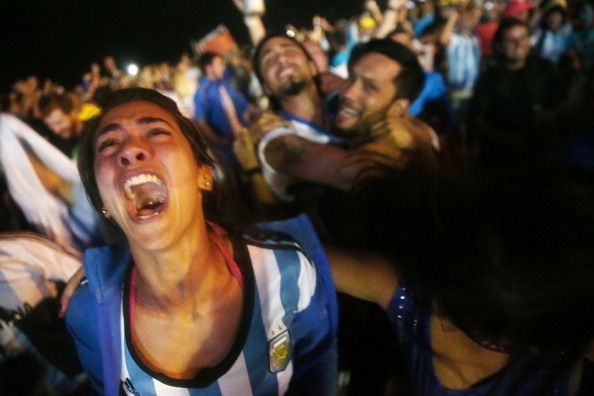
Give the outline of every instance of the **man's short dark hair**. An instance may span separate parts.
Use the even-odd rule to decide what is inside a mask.
[[[203,74],[207,73],[206,72],[205,70],[207,66],[211,65],[216,58],[220,58],[223,59],[223,57],[221,54],[214,52],[205,52],[199,57],[198,62],[199,67]]]
[[[50,113],[56,109],[59,109],[66,114],[71,113],[74,108],[74,104],[71,98],[66,94],[49,94],[41,97],[39,103],[39,108],[41,113],[43,117],[47,117]]]
[[[262,50],[265,44],[272,39],[277,38],[281,38],[286,39],[294,43],[301,50],[304,55],[315,67],[315,63],[301,42],[294,38],[287,36],[284,32],[278,31],[273,31],[265,36],[256,46],[253,53],[252,60],[253,70],[258,80],[263,87],[265,83],[260,68],[260,59]],[[270,103],[270,108],[275,111],[280,110],[281,106],[277,98],[271,96],[269,97]],[[314,80],[319,91],[319,83],[316,76],[314,76]]]
[[[275,31],[268,34],[258,43],[254,50],[252,59],[253,69],[260,83],[262,84],[264,83],[261,72],[259,63],[262,50],[265,44],[272,39],[277,38],[281,38],[286,39],[294,43],[303,53],[308,60],[309,61],[313,62],[313,60],[301,42],[294,38],[286,35],[284,32],[279,31]]]
[[[416,54],[406,46],[388,39],[375,39],[365,43],[359,44],[353,48],[348,63],[349,71],[364,56],[371,53],[377,53],[387,57],[400,65],[401,70],[394,79],[394,83],[397,89],[395,99],[407,99],[412,102],[420,93],[423,87],[425,79],[425,74],[419,62]]]
[[[502,18],[493,38],[494,51],[496,56],[501,56],[500,49],[498,48],[503,42],[503,37],[506,32],[512,28],[520,26],[525,28],[529,31],[529,25],[525,22],[517,18],[513,17]]]

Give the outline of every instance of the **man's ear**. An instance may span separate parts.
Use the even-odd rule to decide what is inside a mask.
[[[397,117],[398,118],[402,117],[407,114],[409,106],[410,106],[410,100],[406,99],[395,99],[389,107],[387,111],[387,116]]]
[[[310,70],[313,76],[317,76],[319,73],[319,71],[313,60],[309,60],[308,63]]]
[[[272,95],[272,93],[266,82],[263,81],[262,80],[261,85],[264,95],[270,98]]]

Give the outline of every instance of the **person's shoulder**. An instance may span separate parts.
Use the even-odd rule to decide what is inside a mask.
[[[298,251],[302,251],[301,246],[288,234],[277,231],[255,229],[251,229],[243,232],[243,237],[247,245],[255,246],[259,248],[277,250]]]
[[[287,234],[276,232],[259,230],[243,234],[253,269],[257,288],[260,295],[293,295],[299,297],[291,301],[293,305],[290,310],[294,312],[301,312],[309,306],[313,297],[319,289],[317,272],[313,262],[297,242]]]
[[[129,248],[126,243],[113,244],[95,247],[85,250],[83,256],[83,261],[86,273],[93,287],[105,286],[119,283],[123,277],[131,261],[131,256]]]
[[[558,74],[558,70],[556,66],[550,60],[535,55],[531,55],[528,59],[526,64],[527,74],[528,75],[535,78],[536,74],[534,73],[540,73],[552,76],[556,76]]]
[[[296,240],[288,234],[281,232],[257,229],[253,229],[243,233],[243,238],[252,257],[252,263],[255,268],[261,265],[268,267],[278,267],[282,276],[292,273],[299,274],[309,274],[315,281],[315,266],[313,261],[308,254]],[[300,270],[295,272],[290,268],[297,268],[298,266]]]

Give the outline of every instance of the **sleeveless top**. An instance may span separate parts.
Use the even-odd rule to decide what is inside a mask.
[[[553,364],[540,364],[534,356],[523,356],[511,362],[499,372],[480,381],[468,389],[458,390],[449,389],[441,385],[434,371],[430,338],[430,325],[431,297],[429,291],[411,284],[401,283],[391,298],[387,311],[399,340],[405,360],[407,371],[407,376],[412,394],[417,395],[448,396],[507,396],[514,395],[531,396],[553,395],[557,396],[569,394],[569,373],[547,387],[544,394],[541,388],[543,384],[554,372],[555,368]]]

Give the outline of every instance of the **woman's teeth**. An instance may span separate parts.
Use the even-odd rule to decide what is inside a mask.
[[[140,174],[133,177],[127,180],[124,184],[124,188],[125,194],[127,199],[133,199],[135,195],[133,189],[133,187],[143,184],[152,183],[156,184],[161,187],[165,187],[163,183],[156,175],[150,174]]]

